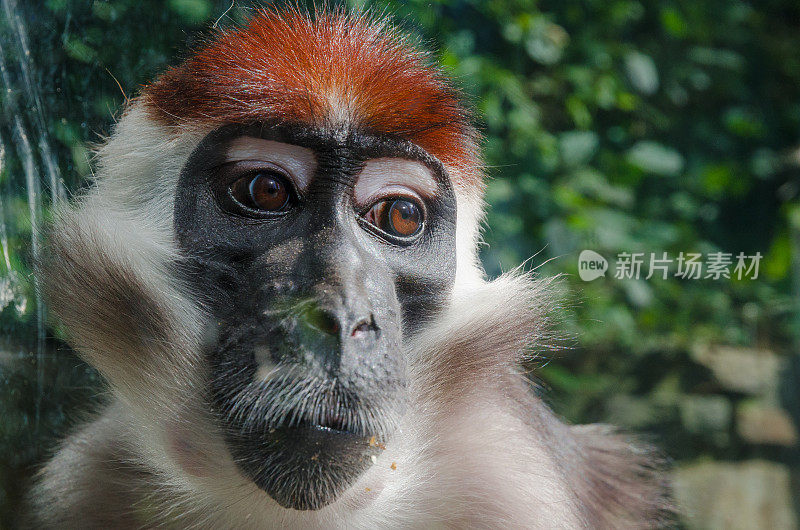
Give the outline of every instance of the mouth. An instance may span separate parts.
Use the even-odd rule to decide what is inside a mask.
[[[240,430],[228,433],[227,440],[233,456],[241,470],[261,489],[283,507],[298,510],[317,510],[332,502],[371,466],[378,452],[378,448],[367,435],[350,431],[346,421],[341,417],[330,415],[322,421],[316,422],[302,421],[292,425],[273,428],[260,435]]]
[[[375,440],[385,441],[392,429],[387,418],[391,416],[386,408],[372,402],[366,402],[340,382],[314,379],[276,378],[256,383],[252,381],[232,392],[229,379],[226,392],[215,392],[216,409],[225,433],[226,442],[239,469],[282,507],[298,510],[317,510],[331,503],[374,463],[382,445]]]
[[[339,413],[331,412],[323,415],[317,422],[313,422],[305,420],[299,422],[298,427],[301,428],[308,428],[317,429],[335,434],[358,434],[349,431],[349,425],[344,415]]]

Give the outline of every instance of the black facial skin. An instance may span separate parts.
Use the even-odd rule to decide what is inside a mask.
[[[332,502],[371,465],[371,458],[391,435],[406,403],[406,363],[402,348],[403,337],[411,336],[444,304],[454,281],[456,202],[448,177],[440,162],[409,142],[358,132],[337,134],[297,125],[225,126],[207,136],[189,159],[180,176],[175,201],[175,230],[183,254],[187,281],[211,316],[205,348],[210,367],[210,402],[239,468],[282,506],[299,510],[318,509]],[[238,177],[224,156],[232,140],[245,135],[307,147],[315,152],[317,167],[309,187],[286,211],[267,216],[248,216],[232,206],[227,190]],[[366,161],[384,156],[417,160],[430,167],[439,188],[434,198],[424,200],[425,217],[421,232],[407,239],[390,237],[366,222],[353,202],[353,186]]]

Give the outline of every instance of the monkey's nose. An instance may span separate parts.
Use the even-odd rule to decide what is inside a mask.
[[[370,313],[360,318],[351,316],[350,312],[343,309],[338,311],[329,310],[315,304],[311,304],[305,308],[300,317],[304,324],[314,330],[333,337],[341,337],[345,342],[348,338],[357,339],[367,339],[379,336],[379,329],[375,322],[374,314]]]

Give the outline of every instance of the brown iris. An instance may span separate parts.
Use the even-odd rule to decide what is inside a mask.
[[[291,198],[290,186],[284,177],[277,172],[267,171],[260,171],[255,174],[240,178],[230,186],[230,193],[235,200],[248,208],[266,212],[274,212],[283,211],[288,208]]]
[[[422,225],[423,219],[422,208],[415,202],[409,199],[398,198],[381,201],[372,206],[365,216],[366,220],[390,235],[403,238],[410,237],[418,233]]]

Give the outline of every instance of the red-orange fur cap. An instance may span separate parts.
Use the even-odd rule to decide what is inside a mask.
[[[180,65],[171,69],[144,90],[142,99],[157,120],[168,125],[183,126],[198,122],[213,125],[267,121],[337,126],[344,122],[350,127],[402,138],[413,142],[441,160],[450,171],[456,186],[480,190],[482,177],[477,133],[470,123],[470,117],[460,103],[458,94],[437,67],[430,65],[427,56],[408,44],[393,30],[370,15],[349,14],[337,9],[326,9],[310,14],[294,8],[283,11],[266,9],[258,11],[244,28],[221,31],[207,44]]]

